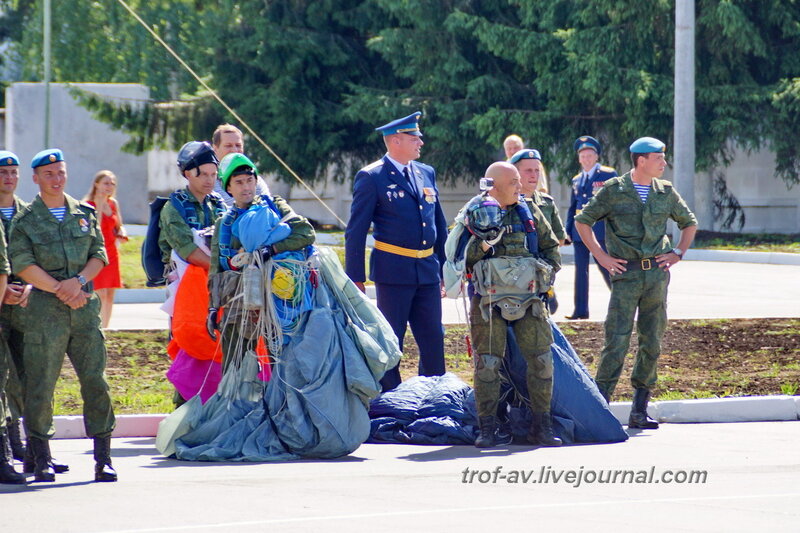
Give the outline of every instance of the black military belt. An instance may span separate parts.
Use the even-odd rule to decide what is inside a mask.
[[[639,270],[646,271],[655,269],[659,268],[655,258],[646,258],[639,260],[627,260],[627,262],[624,266],[626,269],[626,271],[635,271]]]

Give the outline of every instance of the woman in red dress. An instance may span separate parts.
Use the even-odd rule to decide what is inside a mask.
[[[118,242],[124,242],[128,240],[123,225],[118,203],[115,198],[116,188],[116,176],[109,170],[102,170],[96,174],[91,190],[84,200],[95,207],[98,220],[104,239],[109,263],[93,280],[94,288],[101,300],[101,309],[102,327],[107,328],[110,320],[114,298],[115,290],[122,286],[121,282],[118,251]]]

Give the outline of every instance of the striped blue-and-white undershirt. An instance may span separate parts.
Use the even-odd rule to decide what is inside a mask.
[[[54,217],[60,222],[63,221],[66,211],[66,206],[62,206],[64,207],[53,208],[49,208],[49,210]]]
[[[641,185],[634,183],[634,186],[642,202],[642,203],[646,203],[650,189],[650,185]]]
[[[15,206],[13,205],[9,207],[0,207],[0,213],[1,211],[3,216],[6,220],[10,220],[15,214]]]

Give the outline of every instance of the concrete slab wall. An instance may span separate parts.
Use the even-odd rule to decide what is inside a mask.
[[[63,149],[68,166],[67,193],[80,199],[87,193],[96,172],[102,169],[111,169],[118,177],[118,196],[124,220],[131,223],[146,223],[148,216],[148,156],[138,156],[122,152],[121,147],[127,140],[127,136],[92,118],[89,112],[76,103],[65,84],[53,83],[50,87],[50,146]],[[23,199],[31,200],[39,190],[32,181],[29,163],[33,155],[44,148],[44,114],[45,86],[40,83],[14,83],[6,89],[6,148],[18,154],[22,163],[18,193]],[[82,83],[73,85],[97,93],[123,99],[146,100],[149,96],[149,88],[138,84],[108,84]]]

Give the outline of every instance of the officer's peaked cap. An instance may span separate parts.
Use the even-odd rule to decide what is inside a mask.
[[[381,132],[385,136],[400,133],[404,133],[417,136],[422,136],[418,123],[418,120],[422,113],[418,111],[406,117],[395,120],[377,128],[374,130]]]
[[[593,149],[599,156],[602,152],[602,147],[598,140],[588,135],[585,135],[578,138],[574,143],[574,151],[579,152],[587,148]]]

